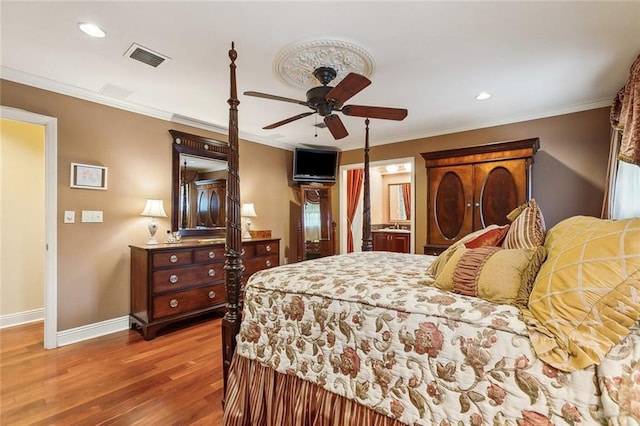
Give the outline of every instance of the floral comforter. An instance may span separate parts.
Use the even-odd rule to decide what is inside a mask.
[[[237,340],[237,354],[268,366],[283,374],[292,374],[409,425],[481,425],[640,424],[640,334],[638,330],[614,349],[600,366],[569,373],[559,371],[536,358],[517,308],[446,292],[429,286],[431,280],[424,271],[435,257],[381,252],[366,252],[333,256],[269,269],[252,275],[245,290],[244,318]]]

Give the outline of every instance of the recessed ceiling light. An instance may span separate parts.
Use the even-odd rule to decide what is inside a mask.
[[[491,96],[491,94],[487,92],[480,92],[476,97],[477,100],[485,100],[490,98]]]
[[[90,23],[80,22],[82,23],[78,23],[78,27],[85,33],[93,37],[101,38],[106,36],[104,35],[106,35],[105,31],[101,29],[101,28],[94,24]]]

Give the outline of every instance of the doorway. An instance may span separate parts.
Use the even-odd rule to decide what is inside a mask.
[[[0,111],[2,118],[27,123],[44,126],[45,170],[45,248],[44,283],[44,349],[52,349],[57,347],[57,225],[56,221],[57,203],[57,119],[55,118],[4,106],[0,106]]]
[[[376,178],[373,172],[379,169],[386,168],[391,168],[391,166],[403,166],[409,170],[410,178],[410,211],[415,212],[415,157],[407,157],[401,158],[370,162],[369,166],[370,174],[370,198],[372,215],[371,224],[382,221],[387,222],[393,222],[387,218],[383,218],[381,213],[380,218],[376,218],[374,212],[376,209],[382,212],[388,207],[383,206],[383,198],[382,189],[376,190]],[[340,232],[340,253],[347,253],[347,204],[347,170],[360,169],[364,167],[363,163],[340,166],[340,183],[339,194],[340,222],[339,226]],[[362,233],[362,199],[363,195],[361,190],[359,203],[355,213],[352,229],[354,245],[354,251],[361,251]],[[411,214],[410,221],[411,237],[410,250],[411,254],[415,252],[415,214]]]

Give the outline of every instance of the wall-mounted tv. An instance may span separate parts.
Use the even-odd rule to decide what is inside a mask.
[[[299,182],[335,182],[337,176],[338,159],[339,151],[304,148],[295,148],[293,160],[293,180]]]

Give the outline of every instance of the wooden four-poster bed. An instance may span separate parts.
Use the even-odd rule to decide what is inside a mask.
[[[640,420],[640,334],[637,321],[640,316],[640,220],[610,221],[579,216],[564,220],[546,232],[539,207],[532,201],[518,209],[509,228],[493,226],[466,236],[439,257],[371,251],[368,173],[368,119],[365,158],[363,251],[285,265],[253,274],[245,287],[243,305],[240,313],[240,289],[242,278],[240,204],[238,165],[238,101],[236,89],[236,52],[232,43],[230,59],[229,173],[227,183],[226,289],[228,310],[222,324],[225,394],[224,425],[433,425],[470,424],[518,425],[637,424]],[[474,268],[476,288],[462,287],[455,273],[462,262],[474,263],[472,254],[483,258]],[[545,321],[545,307],[583,309],[582,319],[554,317]],[[580,258],[570,247],[582,246]],[[492,286],[499,288],[497,292],[481,293]]]

